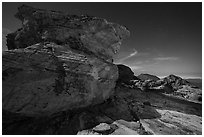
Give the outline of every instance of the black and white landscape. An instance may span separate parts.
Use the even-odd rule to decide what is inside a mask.
[[[2,7],[3,22],[2,35],[2,129],[2,135],[202,135],[202,3],[137,3],[56,3],[9,3],[3,2]]]

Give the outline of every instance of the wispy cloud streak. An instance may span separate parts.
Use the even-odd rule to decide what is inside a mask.
[[[135,48],[134,50],[133,48],[134,52],[129,54],[129,55],[125,57],[120,59],[119,61],[121,62],[126,60],[138,54],[138,52]]]
[[[156,57],[158,58],[154,58],[154,60],[161,61],[176,60],[178,60],[178,57]]]
[[[135,71],[133,70],[138,70],[143,68],[140,66],[129,66],[131,69],[131,70]]]

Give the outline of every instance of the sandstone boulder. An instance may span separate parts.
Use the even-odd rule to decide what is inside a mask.
[[[61,12],[55,11],[49,11],[40,9],[36,9],[25,5],[23,5],[18,8],[18,12],[15,16],[22,21],[23,27],[15,32],[8,35],[7,38],[7,43],[8,49],[24,48],[37,43],[44,41],[49,41],[54,42],[58,44],[68,44],[71,48],[93,54],[98,57],[104,59],[108,61],[112,61],[113,55],[118,52],[122,39],[123,39],[129,36],[129,31],[124,27],[114,23],[109,22],[106,20],[101,18],[90,16],[80,15],[82,16],[73,15],[69,15]]]
[[[2,73],[3,77],[2,96],[3,94],[3,109],[7,111],[26,115],[37,116],[51,115],[58,112],[86,107],[90,105],[94,105],[102,102],[107,99],[113,94],[116,82],[118,78],[118,71],[117,66],[112,63],[112,56],[118,51],[121,40],[129,36],[129,32],[125,27],[112,23],[100,18],[81,15],[82,16],[69,15],[59,12],[37,9],[24,5],[19,7],[16,16],[18,18],[22,21],[22,28],[7,36],[7,45],[9,50],[3,53]]]
[[[3,79],[3,108],[12,112],[22,113],[34,115],[52,114],[59,111],[87,106],[88,105],[92,105],[101,102],[109,97],[113,92],[118,75],[117,70],[117,66],[94,57],[74,52],[70,50],[66,51],[64,49],[61,51],[61,46],[53,43],[50,43],[46,45],[41,45],[45,48],[40,49],[40,45],[34,45],[25,49],[21,49],[3,52],[3,65],[2,69]],[[55,52],[53,53],[49,50],[50,46]]]
[[[129,84],[131,80],[139,80],[135,75],[134,77],[134,73],[128,66],[121,64],[119,64],[117,65],[119,74],[118,82],[123,83]]]

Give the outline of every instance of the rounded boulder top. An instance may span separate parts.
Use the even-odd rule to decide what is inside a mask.
[[[130,33],[126,27],[120,25],[115,23],[109,22],[105,19],[97,17],[85,15],[71,15],[58,11],[54,11],[34,8],[26,5],[23,5],[18,8],[18,12],[14,16],[22,21],[22,28],[17,30],[16,32],[12,33],[7,36],[7,45],[8,49],[26,48],[27,47],[40,42],[47,42],[45,41],[54,42],[60,45],[68,44],[72,48],[84,52],[94,54],[98,57],[110,62],[115,54],[119,51],[122,40],[129,37]]]

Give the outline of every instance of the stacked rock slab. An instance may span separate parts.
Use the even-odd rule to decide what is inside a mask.
[[[122,40],[129,36],[129,32],[125,27],[112,23],[100,18],[82,15],[80,16],[70,15],[60,12],[37,9],[24,5],[18,8],[18,12],[15,16],[22,21],[22,27],[15,32],[7,35],[7,46],[9,50],[3,53],[3,65],[2,69],[3,85],[2,92],[3,90],[3,110],[16,113],[33,116],[39,116],[50,115],[57,112],[80,108],[100,103],[108,98],[113,94],[116,82],[118,78],[118,71],[117,66],[112,63],[113,57],[118,51]]]

